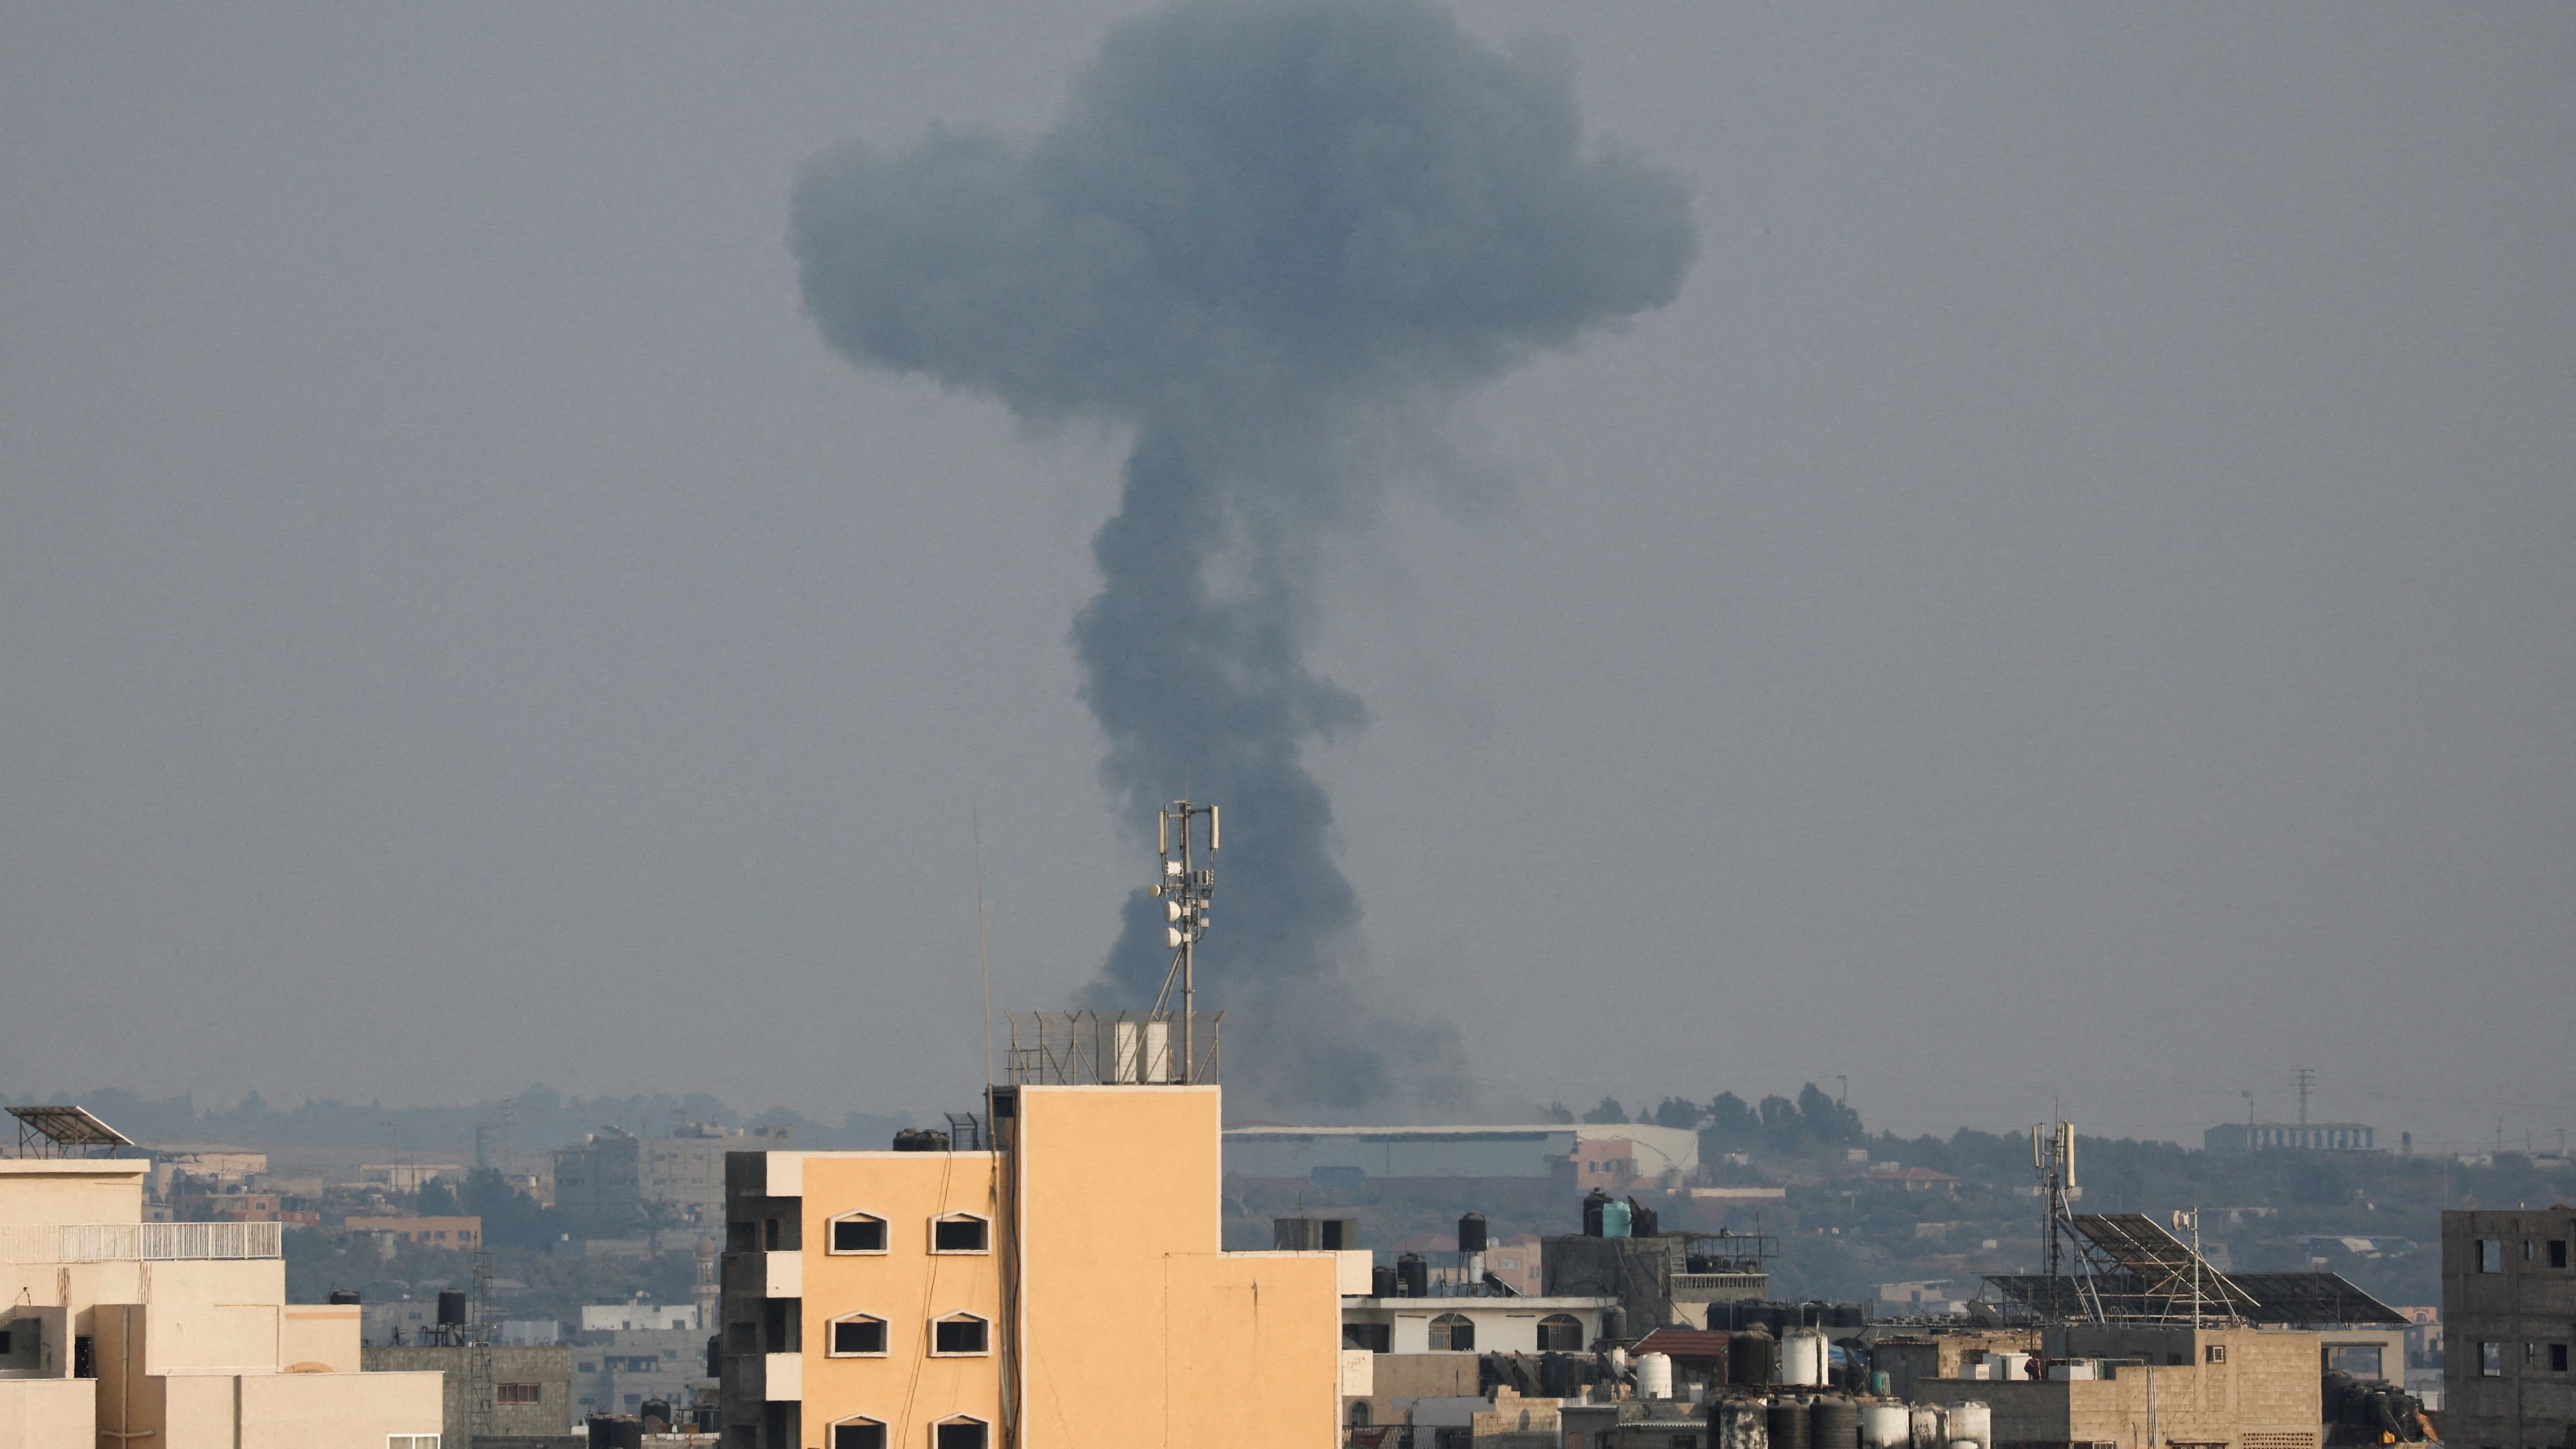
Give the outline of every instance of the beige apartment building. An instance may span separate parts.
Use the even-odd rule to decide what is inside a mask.
[[[1227,1446],[1231,1449],[1326,1449],[1339,1442],[1341,1293],[1367,1291],[1367,1253],[1221,1251],[1220,1092],[1210,1085],[1027,1085],[994,1092],[995,1151],[735,1153],[730,1161],[722,1320],[724,1449],[1087,1449],[1091,1446]]]
[[[0,1440],[6,1449],[440,1449],[441,1377],[435,1373],[361,1373],[359,1307],[287,1303],[278,1223],[144,1223],[145,1160],[95,1158],[0,1159]]]
[[[2048,1330],[2051,1361],[2061,1366],[2071,1359],[2080,1378],[1918,1378],[1912,1388],[1917,1401],[1944,1405],[1973,1401],[1990,1405],[1993,1447],[2090,1445],[2142,1449],[2319,1449],[2323,1441],[2322,1335],[2306,1330],[2111,1324]],[[1984,1367],[1964,1362],[1950,1366],[1961,1371]]]

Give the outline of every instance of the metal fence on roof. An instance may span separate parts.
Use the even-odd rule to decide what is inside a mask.
[[[282,1256],[282,1224],[270,1222],[194,1222],[182,1223],[0,1225],[0,1261],[15,1263],[75,1263],[84,1262],[276,1259]]]

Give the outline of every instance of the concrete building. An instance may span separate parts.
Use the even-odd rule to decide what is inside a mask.
[[[1912,1387],[1916,1401],[1945,1405],[1981,1401],[1991,1409],[1993,1449],[2032,1449],[2073,1444],[2167,1446],[2171,1449],[2319,1449],[2324,1433],[2320,1337],[2316,1332],[2235,1327],[2131,1326],[2112,1324],[2049,1329],[2052,1361],[2047,1378],[1918,1378]],[[1980,1362],[1964,1365],[1971,1373],[1986,1369]]]
[[[1074,1449],[1078,1446],[1325,1446],[1337,1442],[1343,1359],[1337,1332],[1341,1291],[1367,1292],[1365,1252],[1222,1252],[1220,1094],[1214,1085],[1024,1085],[995,1091],[995,1151],[735,1153],[730,1159],[721,1317],[725,1449]]]
[[[724,1220],[725,1156],[731,1151],[792,1149],[792,1129],[783,1125],[735,1129],[704,1123],[689,1123],[667,1137],[643,1138],[613,1127],[554,1154],[555,1201],[557,1208],[590,1222],[620,1225],[641,1220],[656,1209],[669,1220],[710,1228]]]
[[[1603,1314],[1619,1306],[1616,1297],[1482,1297],[1382,1298],[1354,1296],[1341,1299],[1342,1348],[1384,1355],[1459,1354],[1471,1361],[1480,1353],[1586,1352],[1603,1336]]]
[[[582,1332],[573,1347],[573,1400],[577,1418],[593,1413],[636,1417],[645,1403],[658,1400],[684,1410],[702,1401],[715,1403],[717,1382],[707,1371],[706,1334],[690,1327],[673,1329],[609,1328]]]
[[[277,1224],[143,1222],[145,1161],[127,1159],[0,1159],[0,1449],[54,1449],[90,1445],[151,1449],[226,1449],[257,1444],[304,1449],[438,1449],[440,1380],[430,1373],[362,1373],[358,1306],[288,1304]]]
[[[1318,1174],[1403,1179],[1442,1178],[1566,1178],[1617,1192],[1662,1180],[1666,1173],[1691,1174],[1699,1165],[1697,1131],[1640,1124],[1542,1124],[1515,1126],[1312,1127],[1245,1125],[1225,1130],[1225,1172],[1250,1178],[1316,1180]]]
[[[2576,1443],[2576,1277],[2576,1210],[2564,1204],[2546,1208],[2444,1211],[2441,1326],[2444,1349],[2445,1442],[2473,1449],[2527,1449]]]
[[[482,1226],[480,1216],[367,1216],[353,1215],[343,1219],[342,1230],[352,1236],[370,1236],[385,1244],[402,1244],[469,1251],[482,1245]]]
[[[667,1331],[676,1330],[699,1332],[702,1326],[698,1308],[692,1304],[661,1305],[640,1303],[582,1305],[580,1327],[585,1332],[617,1330]]]
[[[1608,1297],[1623,1309],[1623,1336],[1636,1337],[1663,1327],[1711,1328],[1711,1310],[1717,1309],[1716,1327],[1726,1326],[1725,1306],[1740,1301],[1763,1301],[1769,1297],[1769,1278],[1766,1272],[1725,1270],[1693,1271],[1691,1238],[1677,1235],[1643,1238],[1567,1235],[1544,1238],[1540,1257],[1544,1295],[1551,1297]]]
[[[2370,1151],[2374,1149],[2375,1128],[2358,1123],[2230,1123],[2207,1129],[2204,1133],[2204,1150],[2214,1154],[2283,1150],[2327,1151],[2334,1150]]]
[[[527,1346],[494,1345],[480,1350],[466,1345],[408,1344],[401,1346],[368,1346],[362,1350],[365,1367],[371,1372],[435,1373],[442,1376],[441,1411],[443,1444],[468,1449],[479,1440],[560,1436],[572,1431],[576,1421],[571,1395],[571,1350],[561,1345]],[[488,1423],[477,1436],[473,1417],[474,1355],[488,1353],[493,1394]]]

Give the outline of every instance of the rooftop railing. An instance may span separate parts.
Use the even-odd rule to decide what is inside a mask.
[[[282,1256],[282,1224],[270,1222],[192,1222],[168,1223],[23,1225],[0,1226],[0,1260],[15,1263],[74,1263],[91,1262],[276,1259]]]

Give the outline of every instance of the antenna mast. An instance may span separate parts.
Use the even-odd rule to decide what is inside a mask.
[[[1208,855],[1212,858],[1221,843],[1221,818],[1215,805],[1194,805],[1184,798],[1158,812],[1159,875],[1147,894],[1164,902],[1167,947],[1176,953],[1153,1011],[1158,1015],[1164,1012],[1176,981],[1180,986],[1181,1064],[1174,1080],[1183,1085],[1197,1081],[1194,1035],[1195,1009],[1195,944],[1207,929],[1215,876],[1212,869],[1195,863],[1193,821],[1206,820]]]

